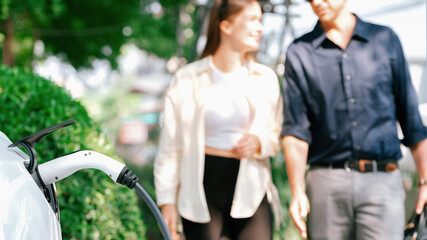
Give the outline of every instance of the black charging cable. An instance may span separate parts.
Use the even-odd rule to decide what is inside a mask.
[[[146,203],[149,207],[156,219],[158,223],[163,236],[166,240],[172,240],[169,230],[157,206],[153,200],[147,192],[141,185],[138,181],[139,179],[136,175],[132,174],[132,172],[129,168],[125,166],[117,179],[117,183],[119,183],[131,189],[135,188],[135,189],[138,194]]]

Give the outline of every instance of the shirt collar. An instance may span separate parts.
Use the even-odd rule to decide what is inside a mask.
[[[365,41],[369,41],[369,36],[370,38],[369,31],[369,24],[366,22],[362,20],[355,14],[354,15],[356,18],[356,25],[353,31],[352,38],[357,37]],[[314,38],[312,42],[314,48],[318,48],[327,38],[326,34],[321,27],[320,21],[317,21],[317,22],[312,32]]]
[[[214,64],[212,55],[208,55],[210,56],[204,58],[200,60],[200,65],[198,73],[201,74],[208,71],[213,71]],[[250,74],[261,74],[261,72],[258,68],[257,65],[254,60],[249,58],[248,61],[248,69]]]
[[[369,23],[366,22],[362,20],[356,15],[354,14],[356,18],[356,24],[355,28],[353,32],[353,37],[356,36],[357,36],[363,40],[368,41],[369,41],[370,35],[369,27],[370,27]]]

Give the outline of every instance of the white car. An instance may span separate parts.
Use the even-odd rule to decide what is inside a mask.
[[[0,131],[0,191],[2,196],[0,199],[0,239],[44,239],[49,240],[62,239],[59,219],[58,208],[54,211],[53,206],[57,206],[56,195],[53,185],[46,192],[51,199],[52,206],[48,201],[23,164],[29,162],[29,157],[22,151],[18,148],[8,148],[12,143],[4,133]]]

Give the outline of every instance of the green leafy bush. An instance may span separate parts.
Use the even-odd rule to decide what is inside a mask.
[[[36,146],[39,162],[47,161],[71,152],[83,149],[88,149],[100,152],[117,159],[114,153],[112,144],[102,134],[99,126],[90,119],[84,107],[78,102],[71,99],[64,89],[47,80],[28,71],[0,66],[0,129],[14,142],[30,134],[50,126],[73,119],[77,121],[74,125],[58,130],[44,137]],[[98,170],[89,169],[78,172],[56,184],[58,192],[58,199],[61,212],[61,218],[62,234],[64,239],[144,239],[146,229],[142,221],[136,194],[132,191],[110,180],[108,176]]]

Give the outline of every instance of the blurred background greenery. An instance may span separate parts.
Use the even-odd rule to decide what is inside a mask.
[[[0,66],[0,104],[1,108],[0,121],[1,129],[14,143],[24,137],[50,126],[72,119],[77,120],[76,124],[59,130],[45,136],[36,146],[38,161],[41,163],[81,149],[91,149],[108,155],[117,159],[112,143],[102,133],[99,125],[90,119],[85,109],[79,102],[72,100],[62,87],[56,86],[53,82],[40,77],[29,71]],[[78,172],[57,184],[58,197],[60,208],[62,232],[63,239],[144,239],[147,226],[144,222],[137,204],[138,200],[133,192],[113,182],[102,172],[94,170],[87,170]]]
[[[124,162],[141,178],[140,182],[154,199],[153,162],[157,149],[157,142],[162,123],[163,96],[172,75],[180,66],[197,59],[205,40],[206,21],[212,0],[90,0],[2,0],[0,4],[0,49],[3,65],[0,69],[0,129],[13,141],[50,126],[72,119],[77,120],[76,124],[48,135],[36,147],[41,162],[81,149],[90,149],[101,152]],[[110,181],[108,177],[96,170],[86,170],[77,173],[57,183],[63,238],[68,239],[162,239],[161,235],[154,217],[146,205],[131,191]],[[267,30],[263,36],[257,59],[275,70],[280,80],[284,70],[283,64],[286,47],[292,39],[309,30],[316,21],[305,0],[266,0],[260,2],[265,12],[263,22]],[[279,230],[275,231],[274,239],[300,239],[286,211],[291,197],[283,158],[280,154],[271,159],[273,179],[279,190],[284,216],[284,222]],[[387,8],[380,8],[388,2],[365,11],[365,16],[372,18],[386,14],[408,11],[409,15],[399,19],[408,19],[412,16],[419,20],[418,9],[422,8],[425,20],[425,0],[402,0]],[[413,77],[421,88],[426,88],[427,82],[420,80],[425,64],[425,54],[421,58],[410,55],[409,60]],[[408,185],[412,185],[412,172],[408,171]],[[361,0],[349,0],[350,5]],[[310,22],[304,25],[301,20]]]

